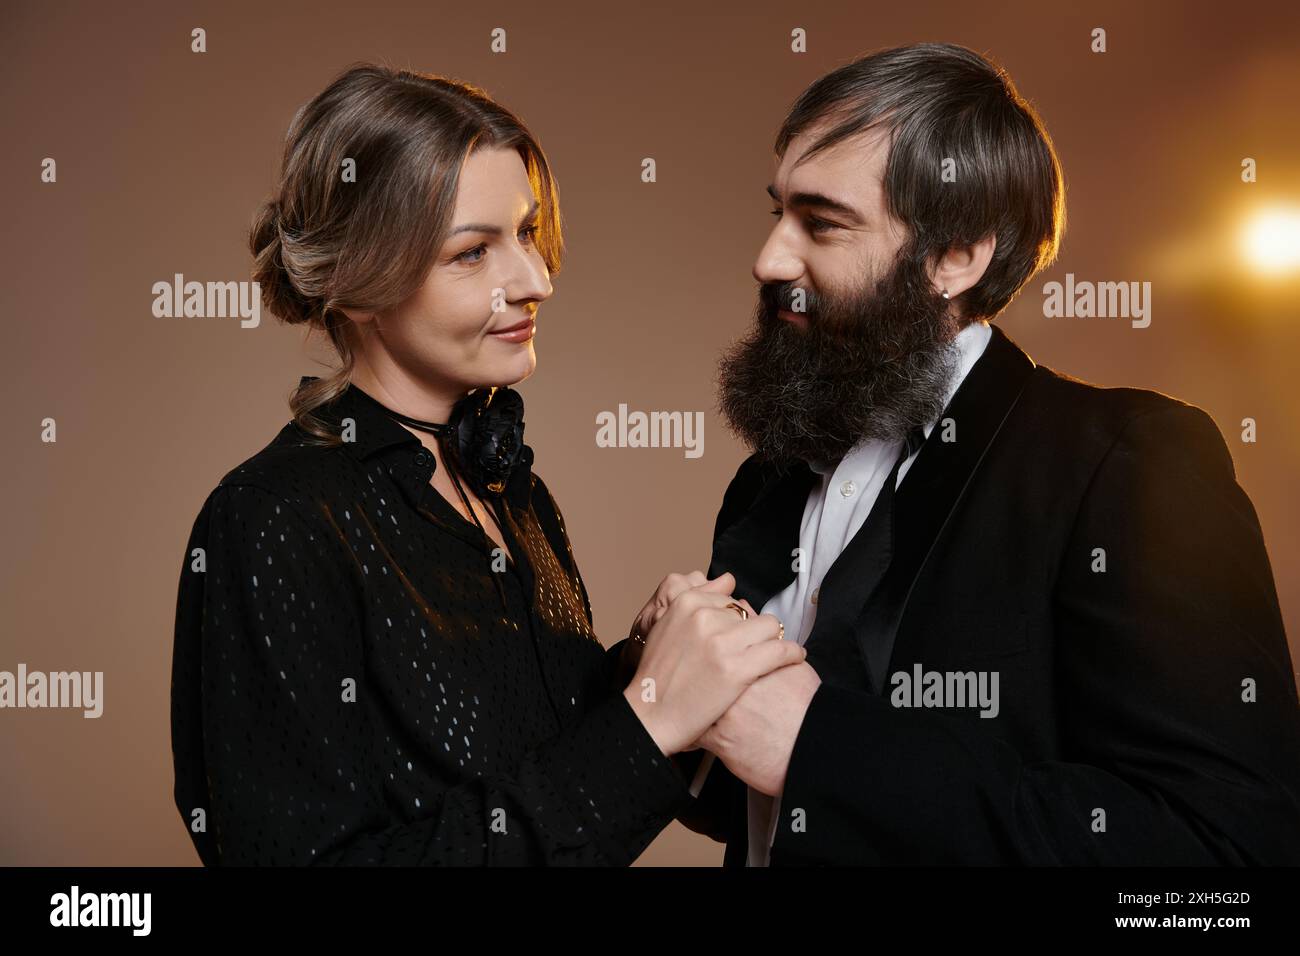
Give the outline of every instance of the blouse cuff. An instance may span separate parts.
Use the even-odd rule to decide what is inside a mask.
[[[576,725],[540,747],[541,762],[579,823],[578,836],[589,834],[599,846],[603,856],[616,865],[630,864],[666,825],[693,803],[688,784],[671,760],[661,752],[621,691],[613,693],[586,713]]]

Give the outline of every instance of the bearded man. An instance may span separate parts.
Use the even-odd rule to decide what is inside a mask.
[[[720,363],[720,411],[751,452],[727,489],[717,518],[709,577],[730,571],[747,606],[776,616],[809,656],[755,681],[680,763],[702,786],[686,824],[727,844],[725,864],[1300,864],[1300,723],[1293,669],[1262,531],[1218,427],[1202,409],[1148,389],[1097,387],[1037,364],[992,322],[1032,276],[1055,258],[1064,224],[1064,176],[1042,122],[1004,73],[975,52],[949,44],[922,44],[869,55],[818,80],[796,101],[775,142],[774,227],[753,268],[761,287],[754,328]]]

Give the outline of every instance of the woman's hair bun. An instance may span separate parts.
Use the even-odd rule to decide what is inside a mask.
[[[250,250],[254,258],[253,278],[259,285],[263,308],[290,325],[311,321],[319,310],[313,308],[308,299],[301,294],[286,263],[282,207],[277,199],[271,199],[262,204],[254,220],[250,233]]]

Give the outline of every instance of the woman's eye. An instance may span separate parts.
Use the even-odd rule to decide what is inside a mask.
[[[486,242],[453,257],[455,261],[465,262],[471,264],[476,264],[481,261],[486,251]],[[534,224],[521,229],[518,235],[525,236],[529,242],[534,241],[539,230],[538,226]]]

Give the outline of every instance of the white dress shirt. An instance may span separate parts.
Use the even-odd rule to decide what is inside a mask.
[[[812,632],[816,614],[819,588],[826,573],[864,523],[895,461],[904,449],[903,439],[890,442],[871,440],[853,447],[836,466],[809,463],[812,469],[823,476],[820,485],[811,491],[801,521],[798,545],[802,558],[795,580],[766,603],[760,612],[773,614],[785,624],[785,639],[804,643]],[[748,788],[748,866],[767,866],[781,800]],[[960,353],[959,366],[948,387],[945,408],[985,348],[993,332],[987,323],[977,320],[960,331],[955,340]],[[901,484],[915,457],[915,452],[899,467],[895,489]],[[923,426],[927,440],[938,419]]]

